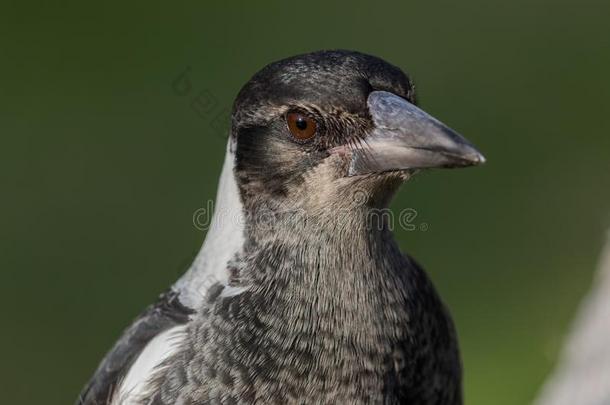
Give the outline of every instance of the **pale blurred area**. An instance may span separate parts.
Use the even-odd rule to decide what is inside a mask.
[[[610,230],[607,235],[607,241],[600,260],[598,273],[594,281],[591,292],[584,299],[560,358],[558,366],[544,387],[536,405],[610,405]]]

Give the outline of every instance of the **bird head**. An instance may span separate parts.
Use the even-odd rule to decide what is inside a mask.
[[[414,85],[407,75],[398,68],[378,58],[360,53],[340,50],[316,52],[289,58],[270,64],[254,75],[241,90],[235,102],[232,117],[232,135],[235,146],[235,175],[244,205],[251,210],[261,206],[299,208],[308,212],[346,208],[361,205],[378,207],[387,205],[391,196],[401,183],[420,169],[472,166],[484,162],[483,156],[463,137],[416,106]]]

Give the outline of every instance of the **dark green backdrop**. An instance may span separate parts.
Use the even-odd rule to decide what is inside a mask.
[[[504,1],[466,0],[460,1],[360,2],[333,4],[327,1],[224,4],[149,2],[118,3],[52,2],[29,5],[6,1],[0,6],[0,306],[2,310],[0,377],[3,404],[70,404],[122,328],[188,265],[205,235],[191,224],[192,213],[213,197],[225,145],[226,112],[240,86],[265,63],[290,55],[323,48],[349,48],[378,55],[410,72],[417,82],[421,105],[472,140],[487,155],[488,165],[474,169],[421,174],[401,190],[392,207],[416,209],[427,230],[397,232],[401,245],[425,265],[452,311],[459,330],[466,372],[466,397],[469,404],[508,405],[529,403],[552,367],[568,324],[590,283],[605,229],[610,223],[610,23],[610,2],[599,0],[532,0]],[[172,81],[189,67],[192,91],[184,97],[172,91]],[[190,102],[202,91],[203,104],[194,109]]]

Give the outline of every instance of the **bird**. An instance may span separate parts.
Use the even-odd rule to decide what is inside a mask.
[[[189,270],[130,325],[107,354],[78,398],[77,404],[234,404],[238,403],[333,404],[462,404],[462,367],[456,331],[451,316],[422,267],[398,246],[385,211],[400,186],[421,170],[436,168],[457,168],[482,164],[486,159],[468,140],[418,107],[412,79],[399,68],[378,57],[350,50],[320,50],[283,59],[264,66],[241,88],[233,104],[229,134],[211,225],[202,247]]]

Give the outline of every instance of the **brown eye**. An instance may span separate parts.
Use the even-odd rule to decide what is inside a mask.
[[[302,113],[296,112],[291,112],[287,114],[286,119],[289,129],[291,133],[296,140],[303,141],[311,139],[316,133],[317,128],[317,124],[315,120],[308,116]]]

